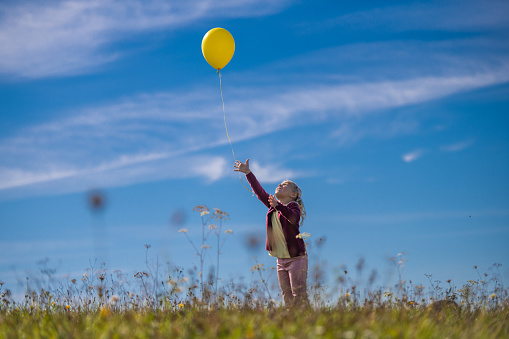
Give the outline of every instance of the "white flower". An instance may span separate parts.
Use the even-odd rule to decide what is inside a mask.
[[[120,299],[121,298],[117,295],[112,295],[109,300],[109,304],[113,306],[113,305],[117,305],[116,304]]]
[[[211,224],[207,227],[211,230],[217,229],[217,226],[215,224]]]
[[[210,212],[206,210],[205,210],[201,212],[201,216],[204,216],[209,214]]]
[[[231,229],[227,229],[229,230],[224,231],[224,233],[229,234],[233,234],[233,231]]]
[[[189,232],[189,230],[185,228],[181,229],[177,232],[184,233]]]
[[[311,235],[310,233],[303,232],[305,233],[301,233],[296,236],[296,238],[302,239],[304,240],[312,236]]]

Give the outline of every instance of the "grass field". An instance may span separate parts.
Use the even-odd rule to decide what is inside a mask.
[[[429,291],[436,298],[424,296],[424,288],[402,282],[391,289],[360,290],[355,286],[349,285],[346,279],[337,279],[338,285],[330,287],[311,285],[309,290],[310,307],[302,309],[288,309],[270,297],[270,293],[277,294],[277,288],[269,287],[264,278],[267,273],[261,264],[252,267],[259,279],[246,286],[232,282],[223,286],[215,294],[214,279],[210,279],[202,285],[198,275],[186,278],[182,269],[177,269],[164,280],[156,280],[152,273],[138,272],[130,283],[119,271],[108,275],[104,268],[86,270],[81,278],[58,282],[41,279],[38,291],[28,288],[24,300],[15,302],[7,289],[1,290],[0,313],[0,338],[509,338],[509,294],[496,279],[470,281],[459,289],[445,289],[432,285]]]
[[[222,307],[218,309],[197,307],[184,307],[175,310],[165,309],[161,310],[143,309],[120,311],[105,307],[66,309],[62,305],[47,309],[34,309],[26,308],[3,310],[0,315],[0,337],[5,338],[199,338],[507,338],[509,334],[509,312],[507,306],[499,307],[495,309],[453,309],[433,310],[428,308],[388,307],[372,307],[368,306],[348,307],[328,307],[304,310],[287,310],[281,307],[271,308],[242,308]]]

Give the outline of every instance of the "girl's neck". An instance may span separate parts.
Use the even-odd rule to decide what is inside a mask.
[[[280,203],[283,203],[281,204],[286,205],[291,202],[294,201],[293,199],[289,198],[284,198],[280,200],[279,199]]]

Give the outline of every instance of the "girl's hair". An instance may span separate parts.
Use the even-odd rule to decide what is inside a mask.
[[[286,180],[282,182],[285,183],[291,188],[294,193],[297,193],[297,197],[293,200],[298,203],[301,213],[300,223],[301,227],[306,217],[306,212],[304,204],[302,200],[302,192],[298,185],[294,182],[290,180]]]

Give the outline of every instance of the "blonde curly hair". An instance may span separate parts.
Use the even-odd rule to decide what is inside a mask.
[[[304,204],[302,200],[302,191],[298,185],[294,182],[290,180],[286,180],[282,182],[282,184],[286,184],[291,188],[293,192],[297,194],[297,196],[294,200],[299,206],[301,212],[300,225],[302,226],[303,222],[306,217],[306,212]]]

